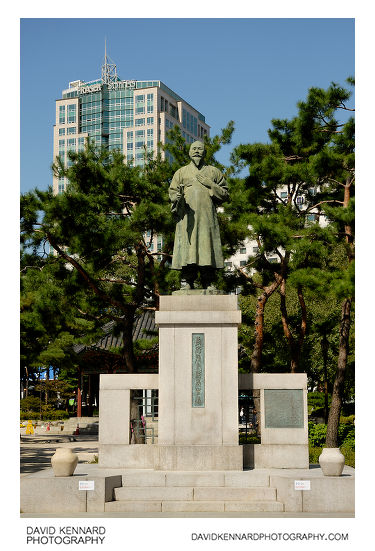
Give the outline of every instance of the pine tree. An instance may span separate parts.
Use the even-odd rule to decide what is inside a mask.
[[[249,228],[247,236],[257,241],[259,250],[256,256],[249,259],[248,268],[256,269],[256,275],[242,269],[242,274],[252,285],[263,290],[258,297],[255,321],[255,343],[251,362],[253,371],[260,369],[263,340],[264,309],[270,296],[278,289],[280,296],[281,317],[285,336],[289,344],[291,360],[291,371],[297,371],[307,327],[307,313],[303,290],[313,286],[315,275],[313,270],[329,269],[336,273],[332,266],[328,267],[327,260],[340,235],[337,225],[326,228],[308,222],[312,212],[317,220],[322,216],[329,216],[331,220],[342,221],[344,234],[350,251],[353,231],[351,225],[353,207],[350,202],[348,193],[353,181],[353,143],[354,123],[352,119],[345,123],[340,123],[334,118],[339,109],[347,109],[345,103],[350,98],[350,91],[333,84],[326,90],[311,88],[306,101],[298,103],[298,115],[289,121],[276,119],[272,121],[273,128],[269,130],[270,144],[241,145],[234,150],[232,159],[239,167],[249,166],[249,175],[244,181],[239,194],[240,198],[231,214],[245,227]],[[301,316],[300,325],[292,330],[286,306],[286,288],[287,278],[294,284],[300,306]],[[348,321],[350,300],[343,303],[343,320]],[[343,324],[341,332],[346,343],[348,336],[348,324]],[[278,262],[271,265],[268,259],[271,253],[278,258]],[[340,354],[344,361],[344,345]],[[344,200],[339,194],[344,189]],[[282,197],[281,191],[286,192],[286,198]],[[302,197],[303,205],[298,201]]]
[[[155,305],[165,262],[158,262],[155,257],[167,259],[173,225],[167,198],[168,180],[171,171],[168,163],[159,161],[150,162],[145,170],[125,165],[123,156],[116,151],[98,150],[89,143],[85,151],[69,154],[70,165],[65,169],[61,162],[54,166],[55,172],[68,178],[69,183],[65,192],[54,196],[52,190],[42,191],[36,189],[21,197],[21,229],[22,241],[25,251],[33,250],[41,269],[58,259],[58,271],[50,275],[55,283],[59,282],[63,294],[69,298],[70,305],[81,318],[93,322],[93,331],[110,319],[116,321],[116,330],[123,332],[124,345],[122,353],[124,363],[129,373],[137,370],[132,341],[132,329],[137,310]],[[165,240],[165,251],[151,251],[149,245],[154,233],[163,235]],[[44,258],[38,253],[49,244],[54,251],[52,259],[49,255]]]

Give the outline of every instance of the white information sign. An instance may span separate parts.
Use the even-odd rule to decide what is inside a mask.
[[[95,481],[85,480],[80,480],[79,483],[79,490],[94,490],[95,488]]]
[[[311,489],[310,484],[310,480],[295,480],[294,483],[294,489],[297,490],[309,490]]]

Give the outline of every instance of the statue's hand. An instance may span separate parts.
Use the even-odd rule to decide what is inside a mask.
[[[180,183],[177,189],[177,191],[176,198],[178,202],[184,195],[184,186],[181,184]]]
[[[211,189],[213,181],[207,177],[202,175],[203,174],[198,173],[197,176],[196,175],[198,181],[206,187],[210,189]]]

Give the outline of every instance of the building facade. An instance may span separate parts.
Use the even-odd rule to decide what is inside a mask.
[[[210,128],[205,121],[205,117],[182,98],[159,80],[122,80],[117,76],[116,67],[106,56],[102,70],[102,77],[98,80],[87,82],[80,80],[70,82],[68,88],[62,91],[62,97],[56,100],[56,122],[54,126],[53,154],[54,161],[58,156],[68,165],[68,151],[81,151],[88,136],[97,145],[111,149],[118,149],[124,154],[126,162],[138,166],[144,166],[145,154],[155,157],[159,151],[158,142],[167,143],[167,132],[176,125],[180,128],[181,132],[188,144],[209,135]],[[65,179],[53,176],[53,189],[56,194],[64,192],[67,183]],[[168,158],[169,154],[160,150],[161,158]]]

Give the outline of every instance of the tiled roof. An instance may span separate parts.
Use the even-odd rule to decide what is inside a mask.
[[[103,337],[96,342],[89,345],[78,344],[73,347],[75,352],[78,354],[85,350],[92,349],[110,350],[112,348],[119,348],[123,346],[123,335],[121,331],[117,336],[113,332],[116,322],[112,321],[103,326]],[[155,324],[155,315],[154,311],[145,311],[137,317],[133,326],[133,342],[141,339],[152,340],[158,333]]]

